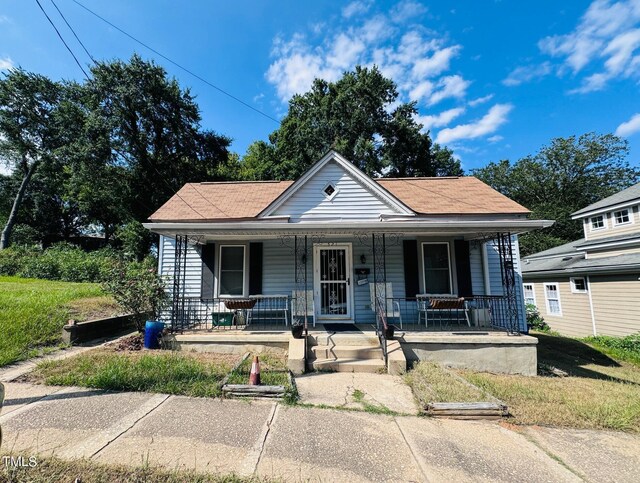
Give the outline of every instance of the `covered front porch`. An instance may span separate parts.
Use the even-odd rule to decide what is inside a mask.
[[[172,305],[164,317],[172,332],[288,331],[292,325],[303,325],[306,332],[319,325],[349,324],[359,330],[373,330],[383,338],[393,329],[398,332],[476,332],[499,331],[514,334],[526,332],[517,264],[517,239],[508,232],[481,233],[473,232],[372,232],[327,230],[323,232],[273,233],[269,234],[205,233],[179,234],[161,237],[161,271],[171,279]]]

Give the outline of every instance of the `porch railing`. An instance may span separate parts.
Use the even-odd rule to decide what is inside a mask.
[[[271,296],[253,296],[246,299],[214,298],[209,299],[193,298],[185,298],[184,308],[173,315],[169,314],[172,331],[197,330],[249,330],[253,328],[258,329],[286,329],[291,323],[292,315],[296,317],[295,310],[297,305],[292,297],[285,295],[275,295]]]
[[[431,297],[403,298],[393,297],[387,299],[387,307],[386,320],[388,324],[404,331],[469,331],[508,330],[510,322],[506,297],[500,296],[486,296],[482,295],[458,299],[446,298],[435,296]]]
[[[392,324],[397,330],[410,331],[470,331],[509,330],[510,320],[506,298],[501,296],[476,296],[464,298],[462,305],[434,303],[442,297],[427,297],[425,298],[410,298],[388,297],[385,310],[381,301],[376,302],[374,324],[384,350],[386,350],[386,329]],[[201,299],[197,297],[187,297],[179,310],[174,313],[167,313],[164,318],[170,325],[172,331],[198,330],[287,330],[294,319],[303,319],[306,306],[310,329],[313,321],[313,300],[283,295],[271,295],[267,296],[252,296],[246,299],[253,302],[246,305],[232,303],[237,299],[221,298]],[[365,323],[371,326],[371,318]],[[355,323],[364,323],[356,319]]]

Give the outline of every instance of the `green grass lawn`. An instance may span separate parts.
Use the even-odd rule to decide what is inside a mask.
[[[506,403],[517,424],[616,430],[640,433],[640,365],[613,357],[610,352],[575,339],[551,335],[532,333],[538,340],[538,363],[543,369],[537,377],[483,373],[471,371],[454,371],[480,389],[477,393],[461,384],[436,365],[425,363],[418,364],[406,377],[416,396],[423,404],[427,402],[456,402],[483,401],[485,393],[491,395]],[[568,373],[566,377],[559,377],[549,372],[552,367]]]
[[[198,473],[194,471],[176,469],[172,470],[143,466],[133,467],[121,465],[106,465],[87,460],[66,461],[61,459],[48,457],[49,458],[39,458],[36,467],[9,467],[4,464],[0,465],[0,481],[5,481],[9,483],[38,483],[71,482],[77,481],[99,483],[117,482],[122,483],[253,483],[272,481],[265,478],[251,477],[242,477],[231,474],[227,475]]]
[[[78,386],[112,390],[153,392],[203,397],[212,397],[221,395],[220,384],[241,356],[222,354],[181,353],[157,350],[151,351],[117,351],[111,348],[103,348],[90,351],[62,360],[41,362],[26,378],[29,382],[44,383],[50,385]]]
[[[104,295],[97,284],[60,282],[1,276],[0,284],[0,366],[29,358],[61,345],[61,330],[69,318],[84,319],[96,313],[112,312],[117,311],[112,300]]]

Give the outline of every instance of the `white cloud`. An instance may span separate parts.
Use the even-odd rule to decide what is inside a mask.
[[[574,31],[564,35],[556,35],[543,38],[538,45],[543,53],[562,59],[563,67],[577,75],[588,68],[598,71],[581,80],[581,85],[572,91],[584,93],[603,89],[611,79],[638,77],[638,66],[640,59],[636,52],[640,46],[640,30],[637,25],[640,20],[640,0],[623,0],[615,2],[608,0],[594,0],[581,18]]]
[[[640,113],[638,113],[633,116],[627,121],[620,124],[615,131],[615,136],[628,137],[640,131]]]
[[[423,125],[424,130],[428,130],[434,127],[440,127],[445,126],[461,115],[465,112],[465,108],[459,107],[444,111],[439,114],[435,115],[431,115],[417,116],[416,119],[417,122]]]
[[[446,144],[454,141],[466,139],[472,139],[493,133],[502,125],[507,121],[507,116],[514,106],[507,104],[495,104],[482,118],[472,123],[459,125],[452,128],[446,128],[440,131],[437,136],[435,142],[439,144]]]
[[[394,7],[391,11],[390,15],[392,20],[397,23],[401,23],[406,21],[411,18],[419,16],[427,12],[427,8],[423,5],[414,1],[408,0],[404,0]]]
[[[494,94],[490,94],[488,95],[474,99],[468,102],[469,106],[474,107],[481,104],[485,103],[492,99],[494,96]]]
[[[338,21],[324,30],[324,35],[318,42],[312,42],[305,34],[298,32],[288,39],[277,37],[274,41],[272,52],[274,59],[266,73],[267,80],[274,85],[281,101],[286,102],[295,94],[308,91],[316,77],[331,81],[339,79],[344,71],[353,69],[357,65],[371,66],[376,65],[385,76],[394,80],[398,86],[402,99],[416,100],[426,105],[432,105],[446,98],[463,98],[470,83],[460,75],[446,75],[453,59],[459,56],[463,46],[449,43],[441,36],[420,26],[403,26],[395,23],[421,14],[427,11],[421,5],[410,1],[400,3],[386,14],[376,14],[366,18],[352,19],[348,22]],[[342,15],[352,16],[369,4],[361,1],[347,5]]]
[[[0,23],[11,23],[11,18],[5,15],[0,15]]]
[[[522,66],[518,67],[511,72],[502,82],[505,86],[516,86],[534,79],[546,76],[551,73],[552,67],[550,62],[543,62],[543,64]]]
[[[3,57],[5,58],[0,58],[0,71],[12,69],[12,68],[16,66],[10,57]]]
[[[447,98],[462,98],[466,94],[466,90],[470,84],[470,82],[465,80],[459,75],[453,75],[451,76],[447,76],[443,78],[438,82],[438,86],[440,89],[432,93],[429,97],[427,104],[429,105],[433,105]]]
[[[436,76],[449,69],[451,59],[456,57],[461,48],[459,45],[455,45],[437,50],[429,57],[420,59],[415,62],[412,72],[414,76],[419,77],[427,76],[428,77]]]
[[[345,18],[350,18],[354,16],[363,14],[367,12],[371,6],[372,1],[354,1],[345,6],[342,10],[342,16]]]
[[[495,135],[488,138],[486,139],[491,143],[495,143],[500,141],[504,139],[503,136],[499,135]]]

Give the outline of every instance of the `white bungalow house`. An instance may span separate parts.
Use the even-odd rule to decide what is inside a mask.
[[[159,273],[169,278],[173,304],[165,319],[178,341],[207,341],[212,344],[290,340],[289,325],[300,322],[304,327],[307,345],[303,353],[309,367],[342,370],[377,369],[370,363],[371,353],[384,364],[391,355],[389,327],[393,327],[396,356],[410,360],[435,359],[448,364],[487,370],[536,374],[535,338],[527,337],[517,234],[551,225],[550,221],[528,219],[529,211],[473,177],[372,179],[336,152],[330,151],[296,181],[188,183],[151,216],[145,227],[160,235]],[[342,344],[352,345],[356,333],[361,335],[371,351],[339,351],[334,340],[344,330]]]

